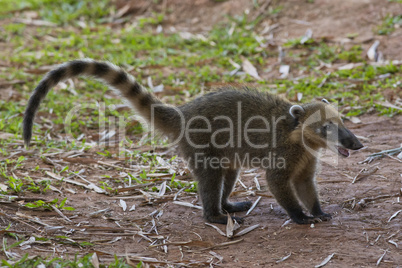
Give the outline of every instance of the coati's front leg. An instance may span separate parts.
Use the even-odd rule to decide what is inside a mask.
[[[274,196],[279,204],[286,210],[291,219],[295,222],[299,224],[304,224],[315,223],[319,221],[317,218],[308,216],[304,213],[298,201],[295,191],[292,186],[292,182],[287,171],[283,169],[267,169],[266,174],[267,178],[267,182],[271,192]]]
[[[232,191],[236,181],[239,174],[239,169],[224,169],[223,185],[222,200],[221,204],[223,210],[229,213],[237,212],[246,211],[251,207],[252,203],[252,202],[248,201],[238,202],[229,202],[228,198],[229,198],[230,194]]]
[[[319,200],[318,194],[316,189],[315,176],[315,170],[304,170],[299,177],[295,178],[293,182],[297,195],[299,199],[314,217],[318,218],[323,221],[327,221],[331,219],[331,215],[322,211]]]
[[[223,214],[221,205],[222,197],[223,175],[223,170],[220,168],[214,168],[201,166],[199,167],[193,168],[193,173],[198,181],[198,191],[202,201],[203,207],[204,218],[210,222],[215,223],[227,224],[227,215]],[[238,222],[242,222],[242,218],[238,217],[231,217]]]

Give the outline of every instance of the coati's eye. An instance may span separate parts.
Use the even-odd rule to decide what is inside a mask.
[[[322,129],[323,129],[322,132],[322,133],[325,137],[327,135],[331,132],[330,128],[331,130],[331,125],[332,124],[328,123],[324,125]]]
[[[326,129],[326,130],[330,129],[330,127],[334,124],[332,123],[334,122],[330,121],[325,125],[324,124],[324,129]]]

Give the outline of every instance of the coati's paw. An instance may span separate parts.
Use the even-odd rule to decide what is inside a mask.
[[[307,216],[305,215],[304,217],[294,218],[292,218],[293,221],[298,224],[309,224],[322,222],[324,220],[322,220],[318,217],[313,217]]]
[[[331,214],[325,213],[320,214],[322,215],[317,215],[316,218],[318,218],[322,221],[328,221],[332,219],[332,218]]]
[[[223,210],[229,213],[245,211],[249,210],[252,205],[252,202],[250,201],[245,201],[241,202],[229,202],[225,204],[222,204],[222,206]]]
[[[215,216],[210,216],[206,217],[207,220],[212,223],[227,224],[228,219],[227,216],[222,214],[223,215]],[[234,216],[231,216],[232,220],[233,220],[240,224],[244,222],[243,218]]]
[[[236,223],[242,224],[244,222],[244,218],[235,216],[231,216],[232,220],[238,222]]]

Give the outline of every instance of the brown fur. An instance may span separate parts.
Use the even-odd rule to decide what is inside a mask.
[[[334,144],[331,148],[358,149],[362,146],[355,136],[344,126],[338,112],[328,104],[321,102],[314,102],[300,106],[292,105],[289,101],[274,95],[246,89],[227,89],[207,94],[177,108],[161,103],[155,96],[148,92],[123,70],[112,64],[90,60],[77,60],[62,65],[45,76],[33,93],[27,107],[24,120],[24,138],[27,145],[31,137],[33,120],[40,103],[52,86],[65,79],[81,75],[92,76],[105,82],[120,92],[132,105],[139,114],[149,121],[153,122],[156,129],[168,135],[172,140],[176,140],[181,156],[184,157],[198,182],[199,193],[203,204],[204,216],[209,222],[227,223],[226,212],[236,212],[250,209],[251,202],[230,203],[228,199],[238,176],[241,167],[262,166],[266,169],[266,178],[270,189],[278,202],[296,223],[306,223],[330,219],[330,215],[325,213],[321,209],[315,184],[315,175],[318,163],[318,155],[314,152],[329,146],[326,141],[330,140]],[[307,209],[312,216],[306,216],[300,203]],[[281,160],[281,165],[269,162],[273,159]],[[214,166],[212,161],[218,161],[220,165]],[[182,132],[186,127],[192,130]],[[240,222],[241,218],[233,217]],[[266,162],[257,163],[262,160]]]

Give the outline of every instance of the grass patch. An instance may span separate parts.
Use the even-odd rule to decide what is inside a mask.
[[[103,24],[102,18],[108,17],[113,12],[113,8],[107,0],[97,2],[72,0],[64,1],[62,7],[54,8],[59,2],[51,0],[25,0],[5,5],[8,10],[18,10],[24,8],[38,10],[41,18],[62,25],[80,19],[87,21],[87,25],[96,25],[96,28],[83,27],[44,27],[28,28],[21,24],[12,23],[2,26],[6,29],[2,37],[10,41],[15,53],[0,54],[0,59],[11,63],[0,76],[4,80],[22,80],[26,83],[13,86],[22,96],[16,101],[0,100],[0,111],[3,119],[0,123],[0,132],[20,134],[22,117],[28,96],[43,75],[30,75],[27,70],[35,70],[41,66],[56,64],[84,56],[100,60],[108,60],[129,69],[136,78],[146,85],[146,78],[151,77],[154,85],[162,83],[167,87],[175,89],[179,97],[185,90],[193,94],[198,94],[202,85],[228,82],[247,83],[257,82],[247,75],[238,76],[229,74],[233,69],[230,61],[241,63],[243,56],[254,64],[262,74],[270,68],[269,62],[278,57],[277,50],[264,48],[253,31],[257,21],[249,22],[246,15],[230,19],[235,25],[235,31],[230,31],[231,25],[219,25],[204,36],[192,35],[185,37],[178,33],[154,33],[154,28],[163,21],[163,15],[155,14],[149,18],[138,20],[139,28],[132,24],[126,24],[118,30]],[[342,99],[345,105],[354,105],[358,102],[362,112],[372,107],[383,113],[391,115],[396,113],[392,110],[384,110],[374,105],[374,101],[382,101],[381,86],[388,87],[401,77],[401,68],[392,66],[374,68],[368,65],[350,70],[333,72],[328,78],[326,73],[315,70],[323,63],[330,64],[364,62],[361,45],[349,48],[310,38],[301,44],[299,39],[291,40],[285,44],[287,59],[296,62],[291,65],[292,70],[308,73],[306,78],[295,80],[290,79],[263,81],[258,82],[262,90],[273,91],[280,93],[287,92],[290,98],[297,92],[304,93],[303,101],[307,101],[316,96],[323,96],[334,99]],[[56,146],[40,138],[51,132],[49,128],[43,127],[47,120],[51,120],[54,128],[64,133],[63,122],[68,112],[80,103],[87,103],[93,106],[98,101],[105,103],[106,107],[122,102],[117,98],[104,97],[109,94],[107,87],[97,82],[87,79],[81,79],[75,84],[78,94],[72,94],[68,88],[57,87],[49,93],[40,109],[40,114],[34,127],[34,140],[50,147]],[[73,120],[71,131],[75,136],[98,129],[99,110],[90,108],[79,110],[79,114]],[[384,29],[389,29],[401,21],[401,16],[387,17]],[[107,109],[105,117],[122,115],[127,118],[132,112],[127,111],[121,113]],[[378,82],[376,77],[389,72],[392,75]],[[140,134],[142,128],[130,126],[126,129]],[[277,90],[270,89],[267,84],[277,84]],[[182,98],[178,97],[171,103],[180,104]],[[358,100],[353,98],[356,94],[362,97]],[[27,40],[26,35],[36,37]],[[71,18],[66,14],[75,14]],[[319,85],[326,78],[326,83]]]
[[[66,0],[62,1],[54,0],[20,0],[14,1],[4,0],[0,0],[0,6],[2,6],[2,11],[0,11],[0,18],[11,17],[13,13],[23,10],[36,10],[41,19],[61,25],[71,24],[76,25],[78,21],[85,22],[89,22],[93,25],[107,21],[107,17],[114,11],[114,7],[109,0],[92,1],[86,0]]]
[[[40,257],[36,257],[32,258],[27,254],[17,261],[12,261],[2,260],[0,264],[4,267],[19,267],[23,268],[34,267],[56,267],[60,268],[69,267],[90,267],[88,268],[94,267],[92,260],[92,254],[88,254],[82,257],[75,256],[74,260],[67,260],[64,258],[60,258],[44,259]],[[122,259],[115,257],[114,261],[106,265],[104,264],[100,264],[99,267],[106,268],[104,267],[113,268],[131,268],[132,266],[128,264]],[[137,267],[142,267],[141,262]]]
[[[391,33],[395,30],[397,26],[400,27],[402,26],[402,15],[398,15],[394,16],[390,15],[387,15],[384,19],[382,24],[378,27],[377,32],[378,34],[383,35],[387,35]]]
[[[262,49],[260,43],[256,41],[256,35],[251,29],[255,26],[254,22],[250,24],[244,17],[235,19],[236,29],[230,34],[230,25],[221,25],[215,28],[206,36],[201,37],[196,35],[184,38],[179,34],[152,33],[151,28],[163,20],[162,16],[156,15],[148,21],[151,26],[146,26],[144,20],[139,22],[143,27],[135,27],[129,24],[117,31],[98,23],[96,29],[84,28],[45,28],[27,29],[24,25],[12,23],[4,26],[8,31],[3,33],[16,49],[14,53],[0,55],[1,60],[13,63],[3,72],[11,75],[1,77],[7,80],[19,79],[27,82],[14,88],[22,94],[20,101],[12,102],[0,100],[0,110],[4,119],[0,124],[0,131],[20,134],[22,118],[19,114],[23,113],[29,94],[43,75],[31,75],[25,71],[45,65],[52,65],[84,56],[100,60],[107,60],[127,68],[133,68],[132,73],[144,84],[149,75],[155,84],[163,83],[167,87],[178,89],[177,94],[182,94],[182,90],[187,90],[192,94],[199,93],[201,85],[225,82],[247,83],[256,81],[248,76],[232,76],[230,60],[241,63],[241,57],[246,57],[262,72],[269,67],[266,63],[278,56],[276,50]],[[368,66],[347,71],[339,71],[331,74],[329,81],[319,88],[315,88],[327,75],[314,70],[323,62],[331,64],[342,63],[364,62],[361,47],[357,46],[347,49],[341,46],[328,44],[322,41],[310,39],[302,44],[298,39],[287,42],[287,57],[297,59],[297,63],[292,65],[292,69],[298,69],[310,73],[308,77],[301,80],[276,80],[259,82],[261,90],[271,90],[263,84],[278,84],[278,93],[287,92],[291,95],[295,92],[302,92],[308,101],[315,96],[324,96],[335,99],[343,97],[353,105],[357,102],[350,97],[363,89],[359,94],[367,97],[359,100],[364,107],[362,111],[372,107],[375,100],[382,100],[382,96],[374,94],[382,90],[376,86],[375,77],[388,72],[393,75],[383,81],[387,86],[401,74],[400,68],[394,67],[375,68]],[[107,106],[122,102],[117,98],[105,98],[108,89],[99,83],[88,79],[81,79],[75,86],[79,94],[71,94],[70,90],[56,88],[49,93],[40,110],[44,119],[38,118],[39,124],[34,125],[34,132],[37,136],[36,141],[40,142],[42,136],[50,131],[41,124],[49,118],[63,132],[63,121],[68,112],[79,103],[95,104],[94,100],[104,102]],[[97,129],[97,109],[81,109],[78,116],[72,125],[72,131],[75,135]],[[42,7],[43,18],[47,18],[54,8],[55,1],[26,1],[34,8]],[[90,10],[91,1],[67,1],[66,5],[79,5]],[[98,18],[103,16],[95,13],[89,17],[93,23],[97,23]],[[119,115],[116,111],[107,110],[106,118]],[[54,16],[54,21],[61,25],[68,20]],[[22,36],[35,34],[36,38],[28,41]],[[361,79],[364,85],[352,86],[356,79]],[[127,111],[122,114],[127,117],[132,113]],[[107,5],[107,1],[101,1],[103,5]],[[54,37],[48,42],[48,36]],[[393,110],[387,114],[395,114]]]

